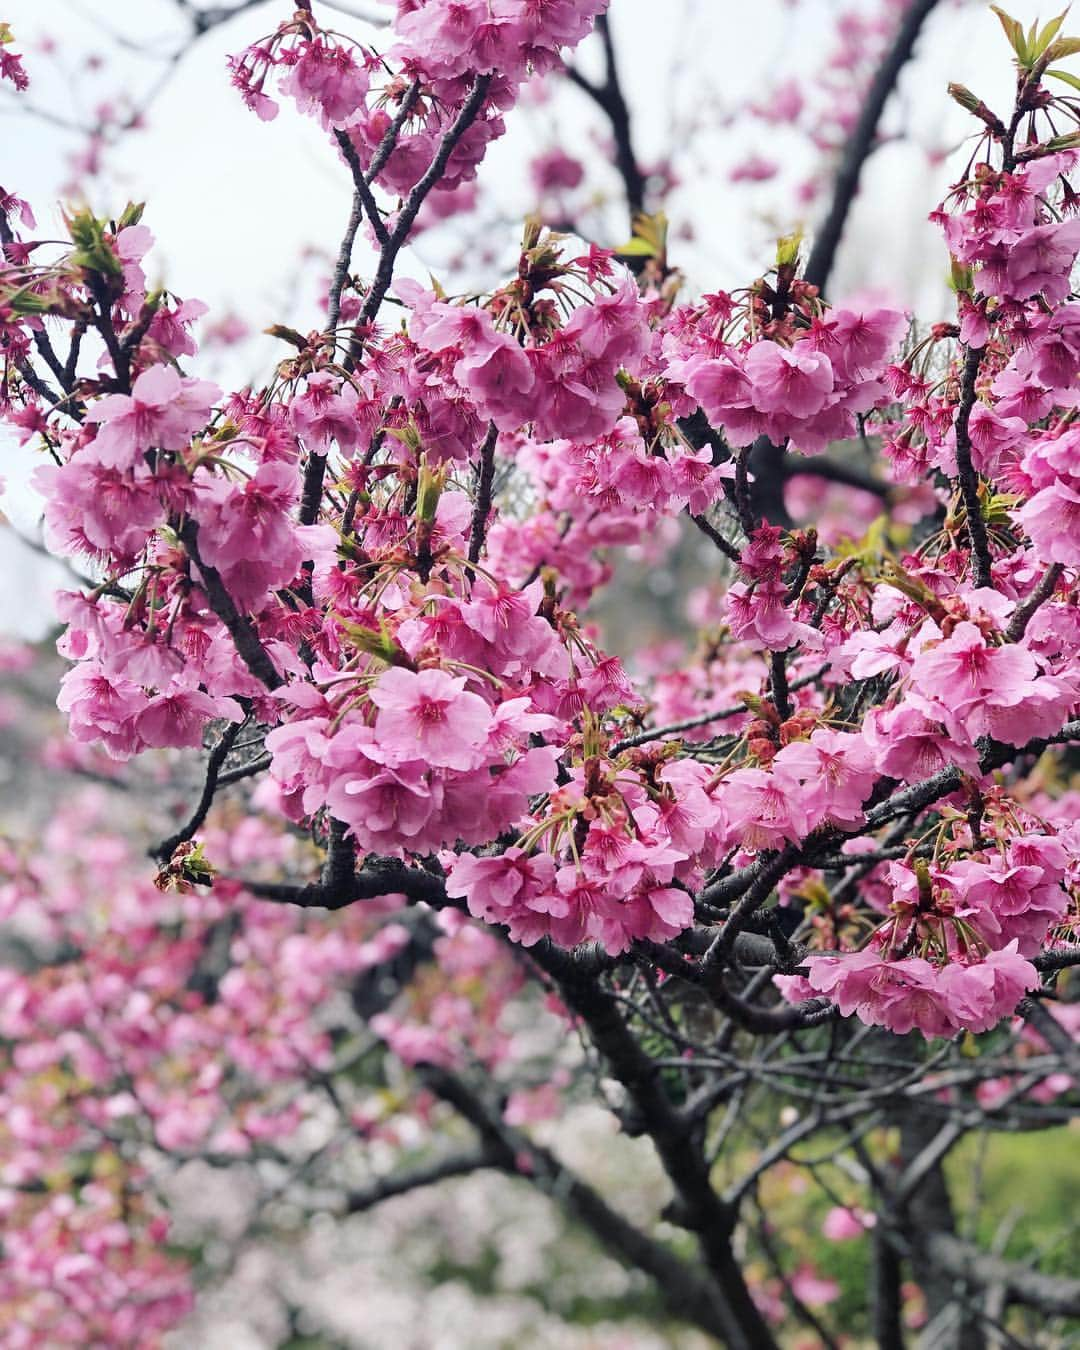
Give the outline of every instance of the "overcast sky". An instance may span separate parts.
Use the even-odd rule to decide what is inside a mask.
[[[263,124],[245,110],[228,82],[224,57],[264,34],[291,10],[288,0],[267,0],[206,35],[171,66],[163,59],[180,48],[187,28],[172,0],[3,0],[2,17],[10,23],[31,75],[33,102],[64,119],[83,120],[99,101],[121,91],[141,101],[155,89],[144,131],[130,135],[109,157],[110,171],[92,204],[103,214],[119,211],[127,197],[149,202],[146,219],[158,240],[150,273],[178,293],[242,315],[256,332],[274,321],[309,329],[319,321],[311,287],[297,284],[305,246],[335,250],[349,207],[348,175],[314,124],[285,107],[276,122]],[[789,181],[812,165],[804,143],[743,118],[716,125],[751,102],[767,102],[771,85],[822,60],[836,15],[846,9],[873,10],[874,0],[761,0],[753,5],[716,0],[612,0],[611,14],[640,159],[649,164],[686,143],[685,127],[704,110],[714,129],[678,161],[683,181],[669,201],[675,256],[695,290],[744,284],[769,265],[771,238],[794,223],[782,186],[734,187],[728,180],[729,169],[752,152],[781,158]],[[942,194],[948,170],[928,168],[926,151],[960,143],[968,124],[943,93],[950,78],[970,85],[989,102],[1008,103],[1011,81],[1007,51],[995,17],[973,0],[944,0],[926,26],[918,58],[905,72],[890,124],[905,127],[911,140],[880,148],[868,166],[833,291],[881,288],[935,318],[945,312],[944,253],[924,217]],[[528,159],[553,136],[595,166],[596,182],[614,189],[615,181],[597,148],[604,126],[580,91],[562,86],[549,102],[515,110],[507,137],[489,153],[480,182],[502,208],[510,241],[529,202],[525,174]],[[0,185],[31,200],[43,232],[60,233],[59,196],[73,135],[10,100],[0,103]],[[0,533],[0,625],[36,635],[47,622],[45,587],[35,555],[15,552]],[[29,457],[0,440],[9,491],[4,506],[24,530],[32,530],[36,506],[24,489]],[[410,267],[421,278],[446,255],[446,239],[424,240]],[[378,46],[379,32],[322,9],[323,18]],[[1026,23],[1041,12],[1031,0],[1010,7]],[[376,0],[346,0],[367,13],[391,12]],[[244,357],[249,364],[273,360],[273,348],[263,347]],[[39,50],[43,37],[58,44],[53,57]],[[100,73],[86,68],[93,54],[106,62]],[[586,69],[597,54],[585,47],[580,58]],[[239,380],[256,371],[226,372]]]

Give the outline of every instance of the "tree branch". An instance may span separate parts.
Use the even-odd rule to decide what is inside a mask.
[[[529,1182],[558,1202],[625,1263],[639,1268],[654,1279],[665,1302],[674,1316],[691,1321],[723,1341],[729,1331],[721,1291],[702,1275],[613,1210],[597,1192],[550,1153],[492,1112],[461,1076],[438,1066],[424,1065],[418,1071],[422,1080],[479,1132],[484,1152],[499,1159],[502,1169]],[[743,1342],[724,1342],[735,1347]]]
[[[359,317],[360,327],[372,323],[392,282],[396,260],[425,199],[442,176],[452,154],[465,132],[478,115],[493,76],[486,74],[478,77],[454,122],[441,139],[439,147],[428,168],[413,188],[398,214],[397,220],[381,250],[376,272]],[[313,524],[318,516],[326,467],[326,455],[310,454],[306,465],[301,499],[300,524]],[[350,347],[348,362],[354,363],[360,346],[355,337]],[[394,127],[392,123],[372,162],[374,166]],[[341,250],[352,248],[347,234]],[[405,102],[398,116],[407,108]]]
[[[1063,572],[1063,564],[1053,562],[1028,598],[1016,608],[1007,627],[1005,636],[1010,643],[1020,641],[1026,632],[1027,626],[1040,607],[1052,597]]]
[[[621,178],[631,218],[644,208],[645,192],[645,178],[637,164],[633,146],[630,115],[619,78],[614,45],[608,16],[602,14],[595,23],[603,44],[605,56],[605,76],[603,85],[595,85],[572,66],[566,68],[567,77],[592,99],[608,118],[615,147],[614,164]]]
[[[928,1259],[954,1279],[987,1287],[999,1286],[1004,1292],[1006,1301],[1035,1308],[1044,1314],[1074,1317],[1080,1316],[1080,1279],[1045,1275],[1024,1264],[983,1252],[964,1240],[944,1232],[932,1232],[916,1239]]]
[[[497,428],[491,422],[481,448],[477,477],[477,495],[472,517],[468,553],[468,562],[474,565],[478,563],[485,540],[488,520],[492,505],[496,443],[498,438]]]
[[[346,1193],[343,1214],[350,1215],[364,1212],[387,1200],[450,1178],[468,1175],[482,1169],[504,1167],[505,1160],[494,1156],[490,1150],[482,1148],[453,1154],[398,1175],[381,1178],[364,1188]]]
[[[781,468],[785,481],[793,477],[805,475],[855,488],[888,501],[893,491],[891,485],[875,478],[854,466],[821,456],[811,456],[803,457],[788,453],[783,456]]]
[[[921,28],[937,0],[912,0],[902,19],[893,44],[881,64],[872,82],[844,154],[835,182],[829,210],[817,233],[804,273],[804,280],[823,291],[829,279],[850,209],[857,192],[862,169],[874,146],[879,122],[902,69],[911,56]]]
[[[189,555],[198,568],[202,586],[207,595],[212,610],[225,626],[231,637],[238,653],[251,673],[270,691],[280,687],[284,682],[262,644],[252,620],[246,615],[240,613],[225,587],[217,570],[201,561],[198,549],[198,526],[190,516],[179,531],[179,536]]]
[[[568,976],[556,968],[552,970],[567,1006],[581,1017],[614,1075],[627,1090],[643,1131],[647,1132],[676,1191],[679,1222],[697,1234],[708,1269],[723,1291],[724,1343],[732,1350],[774,1350],[775,1340],[751,1298],[730,1241],[736,1214],[714,1192],[700,1144],[691,1137],[691,1128],[673,1106],[661,1082],[657,1065],[638,1043],[621,1016],[616,999],[595,980]],[[537,963],[545,965],[545,952],[536,952]]]
[[[987,527],[983,516],[978,487],[978,477],[972,464],[969,423],[976,397],[976,386],[984,348],[968,347],[965,356],[961,382],[961,395],[955,423],[955,449],[960,490],[965,507],[966,523],[973,555],[973,583],[979,588],[992,586],[992,564]]]
[[[738,564],[741,557],[739,550],[732,545],[708,520],[704,515],[691,513],[687,510],[688,517],[702,533],[731,561]]]
[[[220,771],[244,723],[230,723],[222,732],[210,753],[207,760],[204,786],[199,801],[187,823],[151,850],[151,856],[167,862],[179,845],[192,839],[204,822],[212,806],[220,780]]]

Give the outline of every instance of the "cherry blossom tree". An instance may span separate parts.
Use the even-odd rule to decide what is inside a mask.
[[[182,0],[193,38],[245,10],[269,24],[229,60],[238,109],[271,124],[290,103],[334,146],[351,192],[314,329],[275,324],[279,354],[258,383],[226,391],[203,375],[195,332],[208,307],[147,282],[154,204],[67,207],[64,240],[45,238],[15,184],[0,194],[0,413],[19,439],[39,447],[46,541],[83,583],[60,594],[63,738],[47,749],[54,770],[103,780],[90,794],[57,791],[48,822],[2,857],[8,950],[0,977],[2,1292],[10,1345],[159,1345],[274,1227],[279,1202],[335,1221],[485,1173],[539,1195],[654,1302],[639,1318],[739,1350],[785,1344],[902,1346],[921,1317],[926,1345],[1057,1344],[1064,1319],[1080,1317],[1080,1282],[1050,1262],[1036,1269],[961,1223],[948,1165],[969,1140],[1060,1126],[1076,1105],[1077,787],[1080,524],[1080,302],[1073,298],[1080,112],[1064,15],[1028,29],[999,13],[1016,80],[1008,108],[951,85],[971,130],[956,180],[934,213],[956,309],[932,324],[880,298],[832,297],[833,260],[889,98],[934,6],[915,0],[839,26],[837,50],[818,83],[779,85],[754,116],[807,118],[820,162],[798,206],[819,205],[816,231],[781,236],[766,271],[735,289],[690,292],[663,206],[665,175],[640,163],[605,0],[404,0],[370,43],[330,3],[202,9]],[[469,285],[416,281],[405,261],[425,227],[481,206],[473,180],[515,105],[543,83],[568,82],[606,117],[630,224],[602,243],[564,200],[585,178],[577,156],[555,144],[531,166],[542,211],[524,221],[514,268]],[[707,541],[691,645],[619,653],[593,620],[622,552],[655,557],[680,534]],[[199,1166],[250,1185],[246,1221],[215,1266],[183,1215],[184,1183]],[[604,1109],[617,1169],[574,1160],[570,1124],[584,1102]],[[848,1309],[819,1252],[852,1240],[866,1253],[870,1292]],[[816,1247],[769,1208],[802,1184],[827,1200]],[[31,98],[35,72],[0,24],[0,81]],[[184,810],[171,809],[194,759],[200,777]],[[602,76],[575,64],[591,42]]]

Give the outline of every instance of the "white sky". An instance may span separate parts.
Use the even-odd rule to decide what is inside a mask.
[[[243,315],[255,331],[279,321],[307,330],[319,321],[310,289],[297,288],[299,258],[310,243],[334,252],[348,211],[349,177],[315,124],[284,105],[278,120],[265,125],[245,110],[229,83],[223,59],[269,30],[292,10],[288,0],[267,0],[202,38],[180,61],[151,104],[147,130],[130,136],[110,157],[115,176],[107,199],[92,202],[102,214],[118,212],[127,197],[149,202],[145,220],[158,239],[150,272],[176,292]],[[969,85],[991,104],[1007,105],[1012,90],[1008,53],[996,19],[979,2],[942,0],[901,83],[900,115],[917,145],[897,143],[878,150],[867,169],[832,291],[881,287],[933,318],[945,313],[944,252],[924,217],[941,195],[948,173],[929,171],[922,148],[959,143],[969,124],[943,92],[950,78]],[[611,16],[640,159],[647,163],[685,141],[684,122],[704,106],[729,112],[767,100],[771,84],[822,59],[835,15],[869,0],[763,0],[755,5],[707,0],[612,0]],[[27,61],[35,101],[64,117],[77,117],[117,88],[141,98],[162,75],[162,62],[133,52],[110,37],[160,54],[173,50],[187,30],[171,0],[3,0],[2,10]],[[695,239],[672,247],[694,290],[745,284],[768,266],[774,235],[794,222],[775,208],[785,199],[776,187],[731,186],[726,172],[750,151],[811,165],[803,142],[745,120],[702,137],[668,206],[674,236],[690,226]],[[530,200],[523,187],[527,161],[556,127],[559,143],[597,166],[598,183],[615,186],[595,147],[604,123],[579,91],[563,87],[549,104],[514,111],[506,138],[490,152],[480,182],[504,208],[506,239],[511,246]],[[73,138],[10,101],[0,103],[0,185],[31,200],[43,232],[60,232],[59,192]],[[40,563],[34,554],[12,554],[10,542],[0,544],[0,626],[35,636],[49,622],[41,592]],[[11,484],[4,507],[28,530],[37,508],[23,488],[29,456],[0,441],[0,472]],[[421,278],[445,256],[437,241],[423,241],[411,269]],[[322,17],[378,46],[378,32],[322,10]],[[1014,0],[1011,9],[1025,23],[1041,14],[1033,0]],[[44,34],[58,43],[60,65],[37,50]],[[109,73],[87,73],[87,56],[105,56]],[[369,13],[391,8],[374,0],[349,0]],[[268,339],[254,354],[269,363],[278,354]],[[580,59],[587,70],[597,54],[585,48]]]

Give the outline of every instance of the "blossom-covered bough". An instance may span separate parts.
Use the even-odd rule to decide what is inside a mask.
[[[197,375],[196,302],[146,287],[143,207],[110,218],[71,208],[68,243],[37,239],[29,205],[2,197],[2,415],[48,457],[37,473],[50,547],[93,570],[89,588],[61,596],[64,710],[72,740],[125,762],[147,750],[208,748],[204,787],[189,819],[157,848],[160,892],[140,882],[103,932],[41,864],[11,859],[12,913],[33,911],[77,951],[78,995],[52,962],[9,976],[2,1033],[29,1046],[5,1082],[7,1104],[41,1126],[5,1179],[18,1256],[0,1289],[61,1344],[99,1316],[113,1344],[145,1344],[187,1310],[182,1274],[158,1251],[162,1217],[124,1212],[107,1170],[65,1207],[42,1202],[32,1184],[52,1153],[76,1153],[86,1130],[109,1142],[136,1194],[147,1166],[114,1123],[146,1117],[153,1146],[177,1156],[242,1157],[293,1136],[317,1087],[362,1135],[360,1106],[340,1101],[341,1046],[317,1017],[327,989],[347,989],[369,1036],[414,1067],[416,1082],[472,1126],[477,1145],[347,1196],[350,1213],[409,1188],[485,1167],[526,1176],[661,1288],[671,1310],[735,1348],[774,1345],[769,1299],[735,1254],[762,1176],[808,1137],[841,1138],[878,1203],[877,1343],[899,1345],[899,1267],[910,1261],[935,1312],[953,1307],[978,1336],[982,1289],[1053,1315],[1080,1313],[1080,1288],[970,1248],[932,1208],[944,1157],[976,1120],[1052,1121],[1077,1069],[1074,1004],[1055,999],[1060,973],[1074,965],[1080,837],[1065,777],[1080,730],[1080,431],[1077,427],[1080,313],[1070,280],[1080,241],[1071,176],[1080,148],[1074,78],[1059,64],[1080,47],[1056,21],[1028,33],[1004,16],[1018,71],[1014,108],[998,115],[965,88],[951,91],[978,126],[967,169],[939,210],[958,314],[927,330],[888,305],[827,302],[831,255],[887,94],[931,5],[908,7],[857,126],[823,237],[803,272],[801,239],[782,239],[768,274],[736,292],[682,296],[658,216],[642,216],[619,252],[526,222],[516,273],[462,297],[405,278],[397,267],[425,206],[470,182],[528,75],[554,70],[599,21],[608,61],[606,85],[577,80],[610,117],[631,205],[647,204],[601,0],[405,3],[379,51],[357,44],[307,3],[231,60],[232,83],[261,120],[290,98],[336,143],[354,195],[318,330],[275,329],[287,352],[262,387],[225,392]],[[498,1101],[504,1010],[540,993],[577,1026],[618,1090],[623,1128],[650,1138],[674,1195],[664,1216],[696,1237],[694,1256],[627,1220]],[[678,669],[628,670],[583,616],[611,576],[610,555],[687,516],[716,546],[707,640]],[[872,491],[903,525],[830,546],[788,517],[782,487],[795,473]],[[716,1161],[754,1089],[781,1081],[806,1107],[740,1174],[721,1179]],[[95,1248],[72,1247],[74,1304],[59,1311],[32,1272],[44,1246],[96,1205]],[[859,1140],[889,1120],[901,1129],[900,1167],[876,1162]],[[886,476],[870,477],[830,447],[878,437]],[[33,1073],[76,1065],[46,1129],[47,1084]],[[834,1343],[791,1282],[793,1315]],[[23,65],[0,44],[0,76],[23,88]],[[361,231],[376,252],[370,272],[352,271]],[[466,1013],[454,982],[487,974]],[[763,1211],[755,1232],[766,1262],[778,1262]],[[449,983],[434,997],[422,981],[434,958]],[[161,1069],[197,1046],[176,1086]],[[125,1291],[138,1290],[141,1322],[124,1322]],[[976,1039],[1020,1017],[1006,1041]]]

